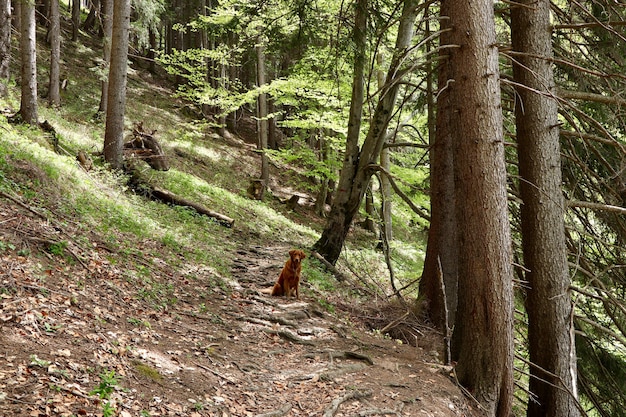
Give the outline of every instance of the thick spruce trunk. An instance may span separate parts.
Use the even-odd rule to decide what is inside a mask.
[[[528,403],[527,417],[576,417],[580,415],[576,397],[576,357],[573,337],[572,304],[569,289],[570,283],[564,225],[564,198],[562,193],[558,111],[552,65],[550,2],[546,0],[521,0],[524,7],[512,8],[512,42],[516,57],[513,65],[515,82],[526,87],[516,87],[516,123],[521,195],[523,203],[521,207],[522,242],[528,285],[526,300],[528,323],[529,355],[531,363],[529,389],[535,399]]]
[[[490,416],[510,417],[513,397],[513,310],[512,255],[506,184],[507,176],[505,165],[499,69],[493,5],[491,0],[462,1],[442,0],[450,20],[451,40],[450,56],[454,80],[449,86],[454,106],[449,117],[458,118],[452,125],[461,127],[454,134],[454,166],[459,249],[458,305],[452,343],[453,359],[457,361],[456,372],[459,381],[482,405]]]

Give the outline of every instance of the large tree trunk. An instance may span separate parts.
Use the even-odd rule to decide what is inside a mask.
[[[109,82],[107,98],[107,107],[104,146],[104,153],[105,161],[114,169],[121,169],[123,164],[123,139],[126,96],[127,62],[129,39],[130,15],[130,0],[114,0],[111,53],[111,62],[109,74]]]
[[[522,242],[528,285],[526,303],[528,318],[529,351],[531,364],[529,390],[535,398],[528,403],[527,417],[575,417],[580,415],[576,402],[576,359],[572,323],[572,306],[569,290],[570,283],[564,225],[564,200],[561,188],[561,172],[557,101],[551,62],[552,55],[550,9],[550,0],[521,0],[526,7],[513,7],[511,15],[513,49],[520,54],[513,63],[515,83],[525,86],[516,88],[516,123],[521,195],[522,199],[521,214]]]
[[[10,77],[11,44],[11,4],[10,0],[0,0],[0,97],[6,96],[8,91],[8,84]]]
[[[454,326],[457,305],[458,265],[459,248],[456,215],[456,201],[454,179],[453,135],[461,127],[452,125],[459,120],[453,117],[452,92],[448,87],[453,77],[452,69],[448,49],[442,49],[438,75],[439,92],[437,98],[436,128],[431,131],[430,170],[430,193],[431,217],[424,268],[420,281],[419,292],[421,299],[426,302],[426,313],[436,327],[441,329],[447,338],[448,329]],[[441,24],[440,46],[451,45],[450,20],[443,18]],[[448,16],[448,2],[443,2],[440,12],[441,16]]]
[[[51,107],[60,107],[60,63],[60,19],[59,0],[50,0],[50,26],[49,30],[50,38],[50,46],[51,50],[50,59],[49,87],[48,94],[48,102]]]
[[[365,32],[367,25],[367,1],[361,0],[356,3],[356,11],[354,35],[355,49],[355,67],[346,152],[337,190],[327,224],[320,238],[313,247],[333,265],[337,261],[352,222],[359,208],[372,173],[370,165],[377,163],[386,138],[385,133],[393,113],[400,81],[403,75],[401,68],[413,36],[413,29],[416,16],[417,0],[405,0],[393,56],[382,93],[372,118],[369,131],[360,150],[358,145],[363,97],[363,77],[365,61]]]
[[[513,303],[511,238],[508,214],[503,134],[503,122],[501,110],[497,43],[495,33],[493,2],[489,0],[466,1],[442,0],[450,14],[451,40],[450,56],[454,82],[448,83],[455,107],[451,116],[459,119],[451,125],[461,127],[454,135],[455,183],[459,240],[459,298],[452,347],[453,359],[457,361],[456,371],[459,381],[482,405],[490,416],[509,417],[513,398]]]
[[[32,124],[38,124],[38,118],[37,96],[36,37],[35,6],[29,0],[19,0],[21,7],[20,49],[21,61],[21,103],[19,112],[22,119],[25,123]]]
[[[114,0],[102,0],[102,9],[101,13],[103,34],[103,64],[106,71],[108,71],[110,67],[111,48],[112,28],[112,23]],[[101,94],[98,113],[106,115],[107,111],[108,78],[108,73],[105,79],[102,80],[101,85]]]

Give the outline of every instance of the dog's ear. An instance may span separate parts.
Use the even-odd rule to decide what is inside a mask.
[[[297,251],[295,250],[290,250],[289,253],[290,257],[293,257]]]
[[[305,251],[301,251],[302,259],[304,259],[308,256],[303,252]]]

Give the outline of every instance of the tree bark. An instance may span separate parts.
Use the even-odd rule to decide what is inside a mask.
[[[37,125],[38,121],[37,91],[36,40],[35,6],[28,0],[19,0],[21,7],[20,49],[21,59],[21,103],[19,112],[22,119],[25,123]]]
[[[130,0],[114,0],[111,53],[111,63],[108,80],[107,107],[104,146],[104,159],[114,169],[121,169],[123,165],[123,139],[126,96],[127,62],[129,39],[130,15]]]
[[[267,94],[262,92],[258,97],[258,142],[257,147],[261,154],[261,173],[260,178],[262,185],[262,189],[258,198],[262,200],[269,181],[269,162],[266,152],[268,145],[268,131],[267,108]],[[259,36],[257,48],[257,84],[260,89],[264,87],[266,82],[265,55],[265,40],[263,36]]]
[[[50,29],[49,27],[51,53],[50,54],[50,69],[49,78],[48,101],[49,105],[53,107],[59,107],[61,103],[60,96],[60,45],[61,41],[60,32],[60,19],[59,0],[50,0]]]
[[[106,115],[107,111],[108,78],[108,71],[110,67],[111,49],[112,27],[112,23],[114,0],[102,0],[102,10],[101,15],[102,19],[103,39],[103,64],[105,71],[107,71],[106,77],[101,81],[101,95],[98,113]]]
[[[348,127],[348,135],[345,156],[337,190],[327,224],[319,240],[315,243],[314,248],[331,263],[335,264],[339,256],[354,217],[358,211],[372,173],[370,166],[377,162],[386,139],[385,133],[393,113],[402,72],[401,68],[413,36],[413,29],[416,17],[417,0],[405,0],[399,26],[394,53],[387,75],[385,84],[371,121],[369,130],[362,147],[358,146],[363,98],[363,78],[365,62],[365,33],[367,26],[367,0],[359,0],[356,4],[355,26],[354,30],[355,58],[352,99]]]
[[[461,127],[454,134],[455,189],[457,200],[456,211],[459,236],[459,298],[452,344],[453,359],[457,361],[456,371],[459,381],[481,404],[490,416],[510,417],[513,394],[513,304],[511,236],[508,215],[500,84],[493,4],[490,0],[468,2],[451,0],[443,0],[444,8],[449,12],[451,44],[457,46],[449,49],[454,82],[449,83],[454,107],[450,116],[458,119],[451,125]]]
[[[419,290],[420,298],[426,302],[427,315],[436,327],[446,334],[446,319],[450,327],[454,326],[457,304],[459,243],[458,238],[456,214],[456,198],[454,180],[453,134],[459,131],[460,126],[452,124],[459,121],[453,117],[453,109],[450,85],[453,81],[453,71],[448,49],[442,49],[438,72],[438,84],[436,126],[431,132],[430,167],[430,193],[431,217],[424,268],[420,281]],[[451,26],[449,19],[441,18],[440,46],[452,45]],[[440,16],[447,17],[449,2],[444,2],[440,10]],[[443,277],[444,291],[441,290],[440,273]]]
[[[512,64],[515,82],[528,88],[516,88],[516,124],[521,194],[522,200],[521,215],[522,242],[528,285],[526,301],[530,363],[529,390],[535,398],[528,403],[527,417],[539,417],[580,416],[576,401],[576,357],[573,336],[573,318],[564,224],[564,199],[561,187],[561,170],[557,103],[555,99],[555,84],[551,64],[552,48],[549,0],[521,0],[522,7],[514,7],[511,12],[512,41],[513,49],[520,54]]]
[[[359,147],[358,143],[360,134],[364,96],[364,79],[366,56],[367,0],[357,0],[355,6],[355,20],[352,37],[354,45],[354,68],[350,108],[349,113],[346,147],[340,178],[326,226],[319,240],[315,243],[314,248],[320,255],[334,265],[339,257],[346,237],[352,221],[358,209],[367,181],[356,178],[359,153]],[[356,205],[351,196],[351,190],[357,186],[360,190],[360,195]]]
[[[11,4],[10,0],[0,0],[0,97],[5,97],[8,92],[8,84],[10,77],[11,44]]]
[[[73,27],[72,28],[72,41],[77,41],[79,32],[80,22],[80,13],[81,7],[80,0],[72,0],[71,18]]]

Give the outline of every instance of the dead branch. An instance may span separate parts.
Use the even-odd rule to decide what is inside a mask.
[[[218,212],[215,212],[200,204],[186,199],[175,194],[167,190],[152,186],[151,189],[151,194],[153,198],[171,204],[192,208],[197,212],[206,216],[217,219],[219,223],[227,227],[232,227],[235,220]]]
[[[162,148],[158,142],[154,137],[156,130],[149,132],[145,131],[143,127],[143,123],[139,122],[133,130],[133,140],[130,141],[124,144],[124,148],[130,155],[146,161],[152,169],[163,171],[169,170],[169,164],[165,154]]]
[[[381,166],[376,164],[371,164],[367,167],[369,169],[381,172],[387,177],[394,191],[409,207],[414,212],[418,215],[426,220],[430,221],[431,219],[429,214],[423,209],[415,205],[409,197],[399,188],[394,179],[394,176]]]
[[[626,208],[617,206],[598,203],[587,202],[583,201],[570,200],[566,202],[568,207],[573,207],[588,208],[594,210],[613,212],[621,214],[626,214]]]
[[[333,265],[322,256],[322,255],[315,251],[311,251],[311,255],[322,263],[326,268],[330,272],[336,277],[337,281],[341,282],[345,281],[349,279],[340,271]]]
[[[369,390],[363,391],[354,390],[349,392],[343,396],[335,399],[331,403],[324,411],[323,417],[333,417],[337,412],[341,404],[347,401],[352,400],[359,400],[363,398],[367,398],[372,395],[372,391]]]

